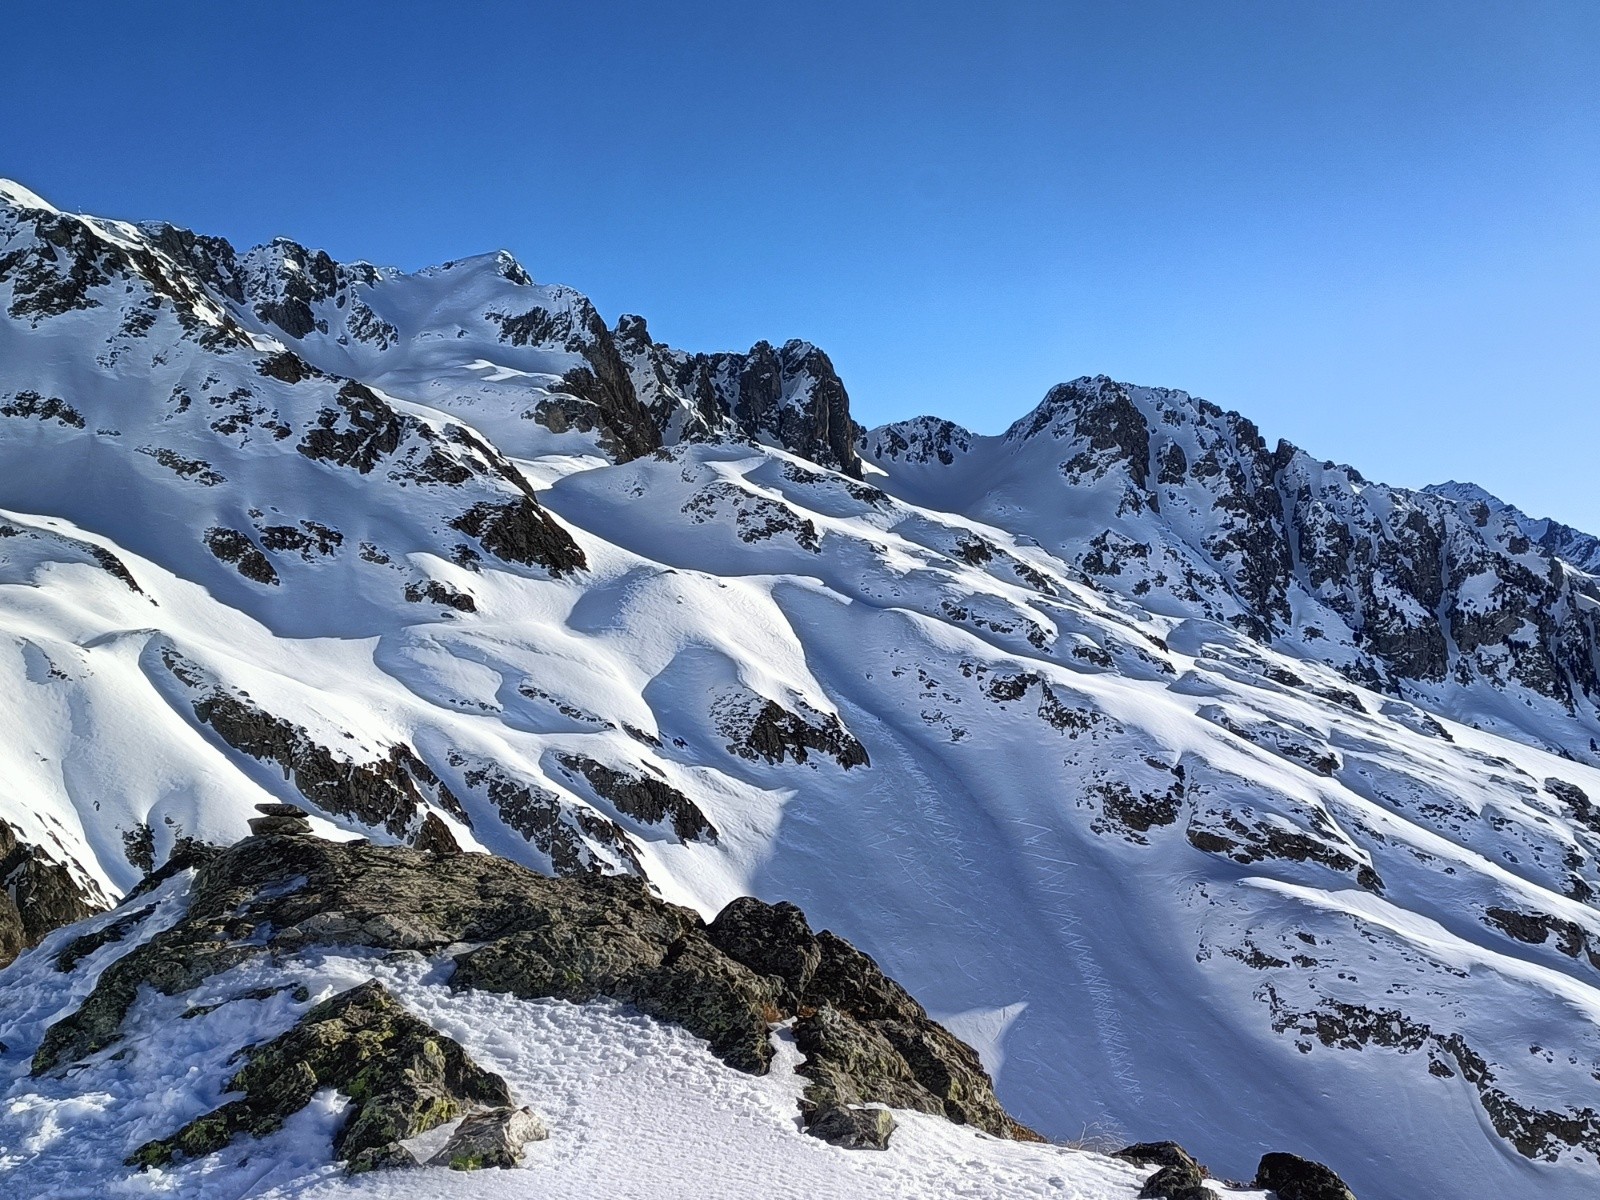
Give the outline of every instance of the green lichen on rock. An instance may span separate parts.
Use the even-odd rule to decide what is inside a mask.
[[[707,926],[694,911],[661,901],[642,881],[626,877],[546,878],[506,860],[483,854],[443,854],[298,836],[253,836],[200,862],[184,917],[108,966],[80,1007],[48,1030],[34,1059],[35,1074],[58,1069],[117,1042],[127,1013],[142,988],[173,996],[259,954],[288,955],[315,946],[350,946],[456,955],[450,987],[507,993],[527,999],[618,1000],[702,1038],[726,1064],[761,1074],[772,1060],[772,1025],[792,1019],[808,1079],[803,1109],[809,1125],[832,1110],[884,1105],[932,1113],[1001,1136],[1034,1137],[1004,1112],[974,1051],[941,1027],[867,956],[830,932],[813,933],[798,908],[743,897]],[[222,1126],[202,1122],[165,1142],[173,1152],[192,1153],[279,1110],[254,1098],[247,1070],[232,1085],[251,1094],[250,1103],[226,1113]],[[281,1071],[260,1089],[337,1086],[360,1102],[364,1084],[314,1069],[315,1086],[294,1065],[311,1059],[304,1050],[280,1058]],[[383,1144],[363,1137],[358,1151]]]
[[[476,1065],[459,1044],[410,1014],[377,981],[370,981],[314,1006],[288,1033],[246,1052],[247,1062],[228,1082],[227,1090],[245,1095],[189,1123],[169,1137],[142,1144],[126,1162],[143,1167],[164,1165],[181,1156],[194,1158],[220,1150],[239,1135],[261,1137],[281,1129],[288,1117],[305,1107],[319,1089],[333,1087],[350,1098],[353,1107],[332,1141],[337,1156],[345,1162],[430,1130],[480,1106],[510,1107],[510,1095],[504,1080]]]
[[[507,1108],[480,1111],[466,1116],[442,1149],[429,1161],[430,1165],[441,1165],[460,1171],[494,1168],[510,1169],[517,1166],[523,1149],[528,1143],[549,1138],[548,1130],[542,1119],[529,1108]]]

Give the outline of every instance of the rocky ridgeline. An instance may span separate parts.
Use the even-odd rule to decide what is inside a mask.
[[[1038,454],[1040,487],[1052,476],[1069,490],[1054,502],[1046,489],[1035,501],[1048,517],[1052,504],[1106,528],[1049,548],[1072,561],[1097,583],[1155,607],[1230,623],[1256,638],[1326,662],[1360,684],[1396,694],[1416,687],[1441,691],[1482,681],[1496,688],[1521,688],[1569,709],[1591,711],[1600,699],[1600,580],[1585,572],[1593,563],[1592,539],[1450,485],[1434,493],[1372,484],[1351,467],[1317,461],[1285,441],[1270,448],[1250,420],[1182,392],[1121,384],[1102,376],[1059,385],[999,439],[983,439],[945,423],[922,419],[873,430],[862,442],[865,455],[890,469],[909,464],[936,490],[939,469],[987,471],[986,443],[997,444],[1007,456]]]
[[[610,329],[587,298],[565,286],[539,287],[508,252],[493,256],[498,276],[529,291],[526,307],[483,314],[499,326],[499,339],[509,346],[567,352],[579,360],[563,373],[558,391],[532,410],[536,420],[555,431],[595,432],[602,447],[619,462],[638,457],[669,443],[731,437],[765,438],[818,463],[860,477],[856,445],[860,430],[850,418],[848,393],[825,352],[797,339],[776,347],[763,340],[745,353],[689,354],[652,340],[643,317],[625,315]],[[403,275],[365,263],[343,264],[283,237],[240,256],[228,242],[160,223],[142,227],[151,241],[245,323],[256,323],[293,344],[320,337],[368,352],[375,361],[402,341],[402,333],[373,310],[372,295]]]
[[[655,897],[641,880],[615,877],[547,878],[494,856],[331,842],[312,837],[302,811],[291,805],[265,805],[249,839],[225,849],[195,847],[151,878],[151,885],[182,867],[197,866],[184,918],[110,964],[77,1009],[51,1025],[31,1060],[34,1075],[57,1072],[120,1041],[140,990],[179,995],[246,961],[269,954],[281,962],[313,947],[354,947],[454,957],[450,987],[581,1002],[606,997],[701,1036],[730,1067],[763,1074],[773,1057],[772,1029],[786,1022],[805,1057],[802,1114],[808,1130],[834,1144],[886,1146],[894,1121],[879,1105],[928,1112],[1002,1137],[1037,1139],[1005,1113],[975,1052],[937,1024],[867,956],[828,931],[813,932],[798,908],[743,897],[710,922]],[[358,1169],[404,1161],[398,1142],[478,1108],[504,1109],[502,1127],[532,1128],[514,1109],[503,1082],[474,1064],[460,1047],[411,1016],[374,982],[312,1007],[289,1033],[251,1050],[226,1090],[243,1096],[138,1150],[130,1161],[149,1166],[217,1150],[236,1136],[274,1131],[321,1087],[336,1087],[359,1101],[335,1139],[335,1153]],[[57,957],[63,971],[123,935],[144,912],[136,895],[125,918],[67,945]]]
[[[804,1057],[801,1117],[809,1134],[847,1149],[884,1149],[896,1130],[891,1108],[922,1111],[1005,1138],[1042,1140],[1004,1112],[974,1051],[939,1025],[868,957],[829,931],[813,932],[799,908],[743,897],[710,921],[654,897],[641,881],[617,877],[547,878],[493,856],[320,840],[294,804],[262,804],[250,837],[228,848],[190,846],[125,901],[126,915],[63,945],[54,963],[64,973],[132,932],[152,911],[147,894],[180,870],[194,870],[183,917],[108,964],[77,1008],[50,1025],[32,1058],[33,1076],[61,1073],[122,1041],[141,990],[178,996],[249,960],[269,956],[289,982],[248,994],[251,999],[282,991],[307,1008],[284,1034],[240,1048],[222,1092],[233,1099],[134,1149],[126,1165],[144,1170],[216,1153],[238,1139],[271,1135],[328,1087],[350,1099],[330,1148],[350,1173],[431,1165],[460,1170],[517,1166],[525,1145],[550,1136],[544,1120],[454,1040],[411,1013],[378,981],[370,980],[311,1005],[308,989],[293,983],[295,956],[320,948],[358,948],[454,960],[447,986],[580,1003],[608,997],[693,1033],[736,1070],[764,1074],[773,1057],[773,1030],[787,1026]],[[1208,1171],[1183,1149],[1170,1142],[1132,1145],[1116,1156],[1155,1169],[1139,1195],[1167,1200],[1206,1200]],[[1287,1200],[1355,1200],[1332,1170],[1288,1154],[1268,1154],[1253,1184]],[[404,1142],[453,1121],[459,1124],[423,1163]]]

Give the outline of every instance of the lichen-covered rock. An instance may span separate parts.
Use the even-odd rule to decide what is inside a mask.
[[[699,1036],[730,1066],[760,1074],[772,1060],[772,1024],[792,1019],[809,1080],[802,1111],[810,1124],[829,1109],[879,1104],[938,1114],[1000,1136],[1034,1137],[1002,1110],[975,1052],[930,1019],[923,1008],[864,955],[830,932],[813,933],[794,907],[743,899],[709,927],[693,911],[660,901],[639,879],[609,876],[545,877],[492,855],[439,853],[297,836],[249,837],[200,861],[183,918],[108,965],[80,1006],[48,1029],[32,1062],[35,1075],[53,1071],[120,1040],[124,1018],[143,988],[173,996],[260,954],[282,955],[320,944],[456,955],[449,986],[579,1002],[611,997]],[[383,1143],[367,1138],[356,1150]]]
[[[786,902],[771,905],[747,896],[732,900],[709,925],[707,933],[713,944],[763,975],[775,976],[783,981],[794,1004],[805,994],[821,960],[821,947],[799,907]]]
[[[872,1107],[830,1107],[818,1113],[808,1126],[807,1132],[828,1143],[848,1149],[887,1149],[890,1137],[896,1127],[892,1114],[887,1109]]]
[[[288,1117],[306,1106],[319,1089],[332,1087],[351,1098],[353,1107],[332,1140],[337,1157],[347,1162],[434,1128],[477,1106],[510,1107],[511,1097],[503,1079],[476,1065],[459,1044],[410,1014],[376,981],[367,982],[316,1005],[286,1034],[246,1052],[246,1064],[228,1081],[227,1090],[244,1096],[190,1122],[171,1136],[143,1144],[127,1160],[130,1165],[161,1166],[181,1155],[192,1158],[217,1151],[241,1134],[260,1137],[280,1129]]]
[[[504,1107],[471,1114],[464,1118],[441,1150],[429,1160],[429,1164],[465,1171],[487,1168],[512,1168],[517,1166],[523,1149],[529,1142],[547,1139],[550,1133],[543,1120],[529,1107]]]
[[[1260,1161],[1253,1186],[1274,1191],[1279,1200],[1357,1200],[1337,1174],[1324,1165],[1287,1153],[1268,1153]]]
[[[414,1154],[401,1143],[393,1142],[381,1146],[364,1149],[347,1161],[347,1173],[353,1175],[378,1170],[389,1170],[413,1168],[420,1165]]]

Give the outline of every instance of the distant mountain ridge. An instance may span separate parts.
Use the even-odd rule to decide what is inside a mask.
[[[1475,484],[1452,481],[1423,488],[1428,492],[1447,497],[1472,507],[1478,520],[1477,508],[1481,505],[1485,511],[1483,519],[1496,514],[1503,514],[1515,522],[1525,535],[1552,555],[1583,571],[1593,574],[1600,573],[1600,538],[1549,518],[1531,518],[1513,505],[1507,503]]]
[[[919,419],[869,431],[863,442],[866,460],[898,473],[891,491],[1031,533],[1098,583],[1148,607],[1226,622],[1297,656],[1323,661],[1358,683],[1467,714],[1473,693],[1519,685],[1584,718],[1588,736],[1561,744],[1565,752],[1584,755],[1600,690],[1600,583],[1584,571],[1597,546],[1587,536],[1548,522],[1533,523],[1506,505],[1481,505],[1442,489],[1415,491],[1370,482],[1352,468],[1316,460],[1285,441],[1270,449],[1249,420],[1182,392],[1120,384],[1102,376],[1058,385],[1037,408],[996,438],[979,437],[941,420]],[[1525,723],[1524,735],[1543,736]]]

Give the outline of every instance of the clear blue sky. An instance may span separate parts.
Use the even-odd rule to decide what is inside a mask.
[[[164,218],[249,244],[283,232],[336,254],[411,267],[507,245],[540,280],[567,282],[590,294],[607,317],[639,311],[659,338],[693,349],[743,348],[758,338],[808,337],[830,351],[866,424],[932,411],[992,433],[1032,406],[1052,382],[1089,372],[1185,388],[1252,416],[1265,431],[1398,484],[1470,477],[1528,509],[1600,530],[1594,467],[1600,418],[1600,2],[1394,2],[1037,3],[458,3],[52,3],[8,11],[0,168],[62,206],[133,218]]]

